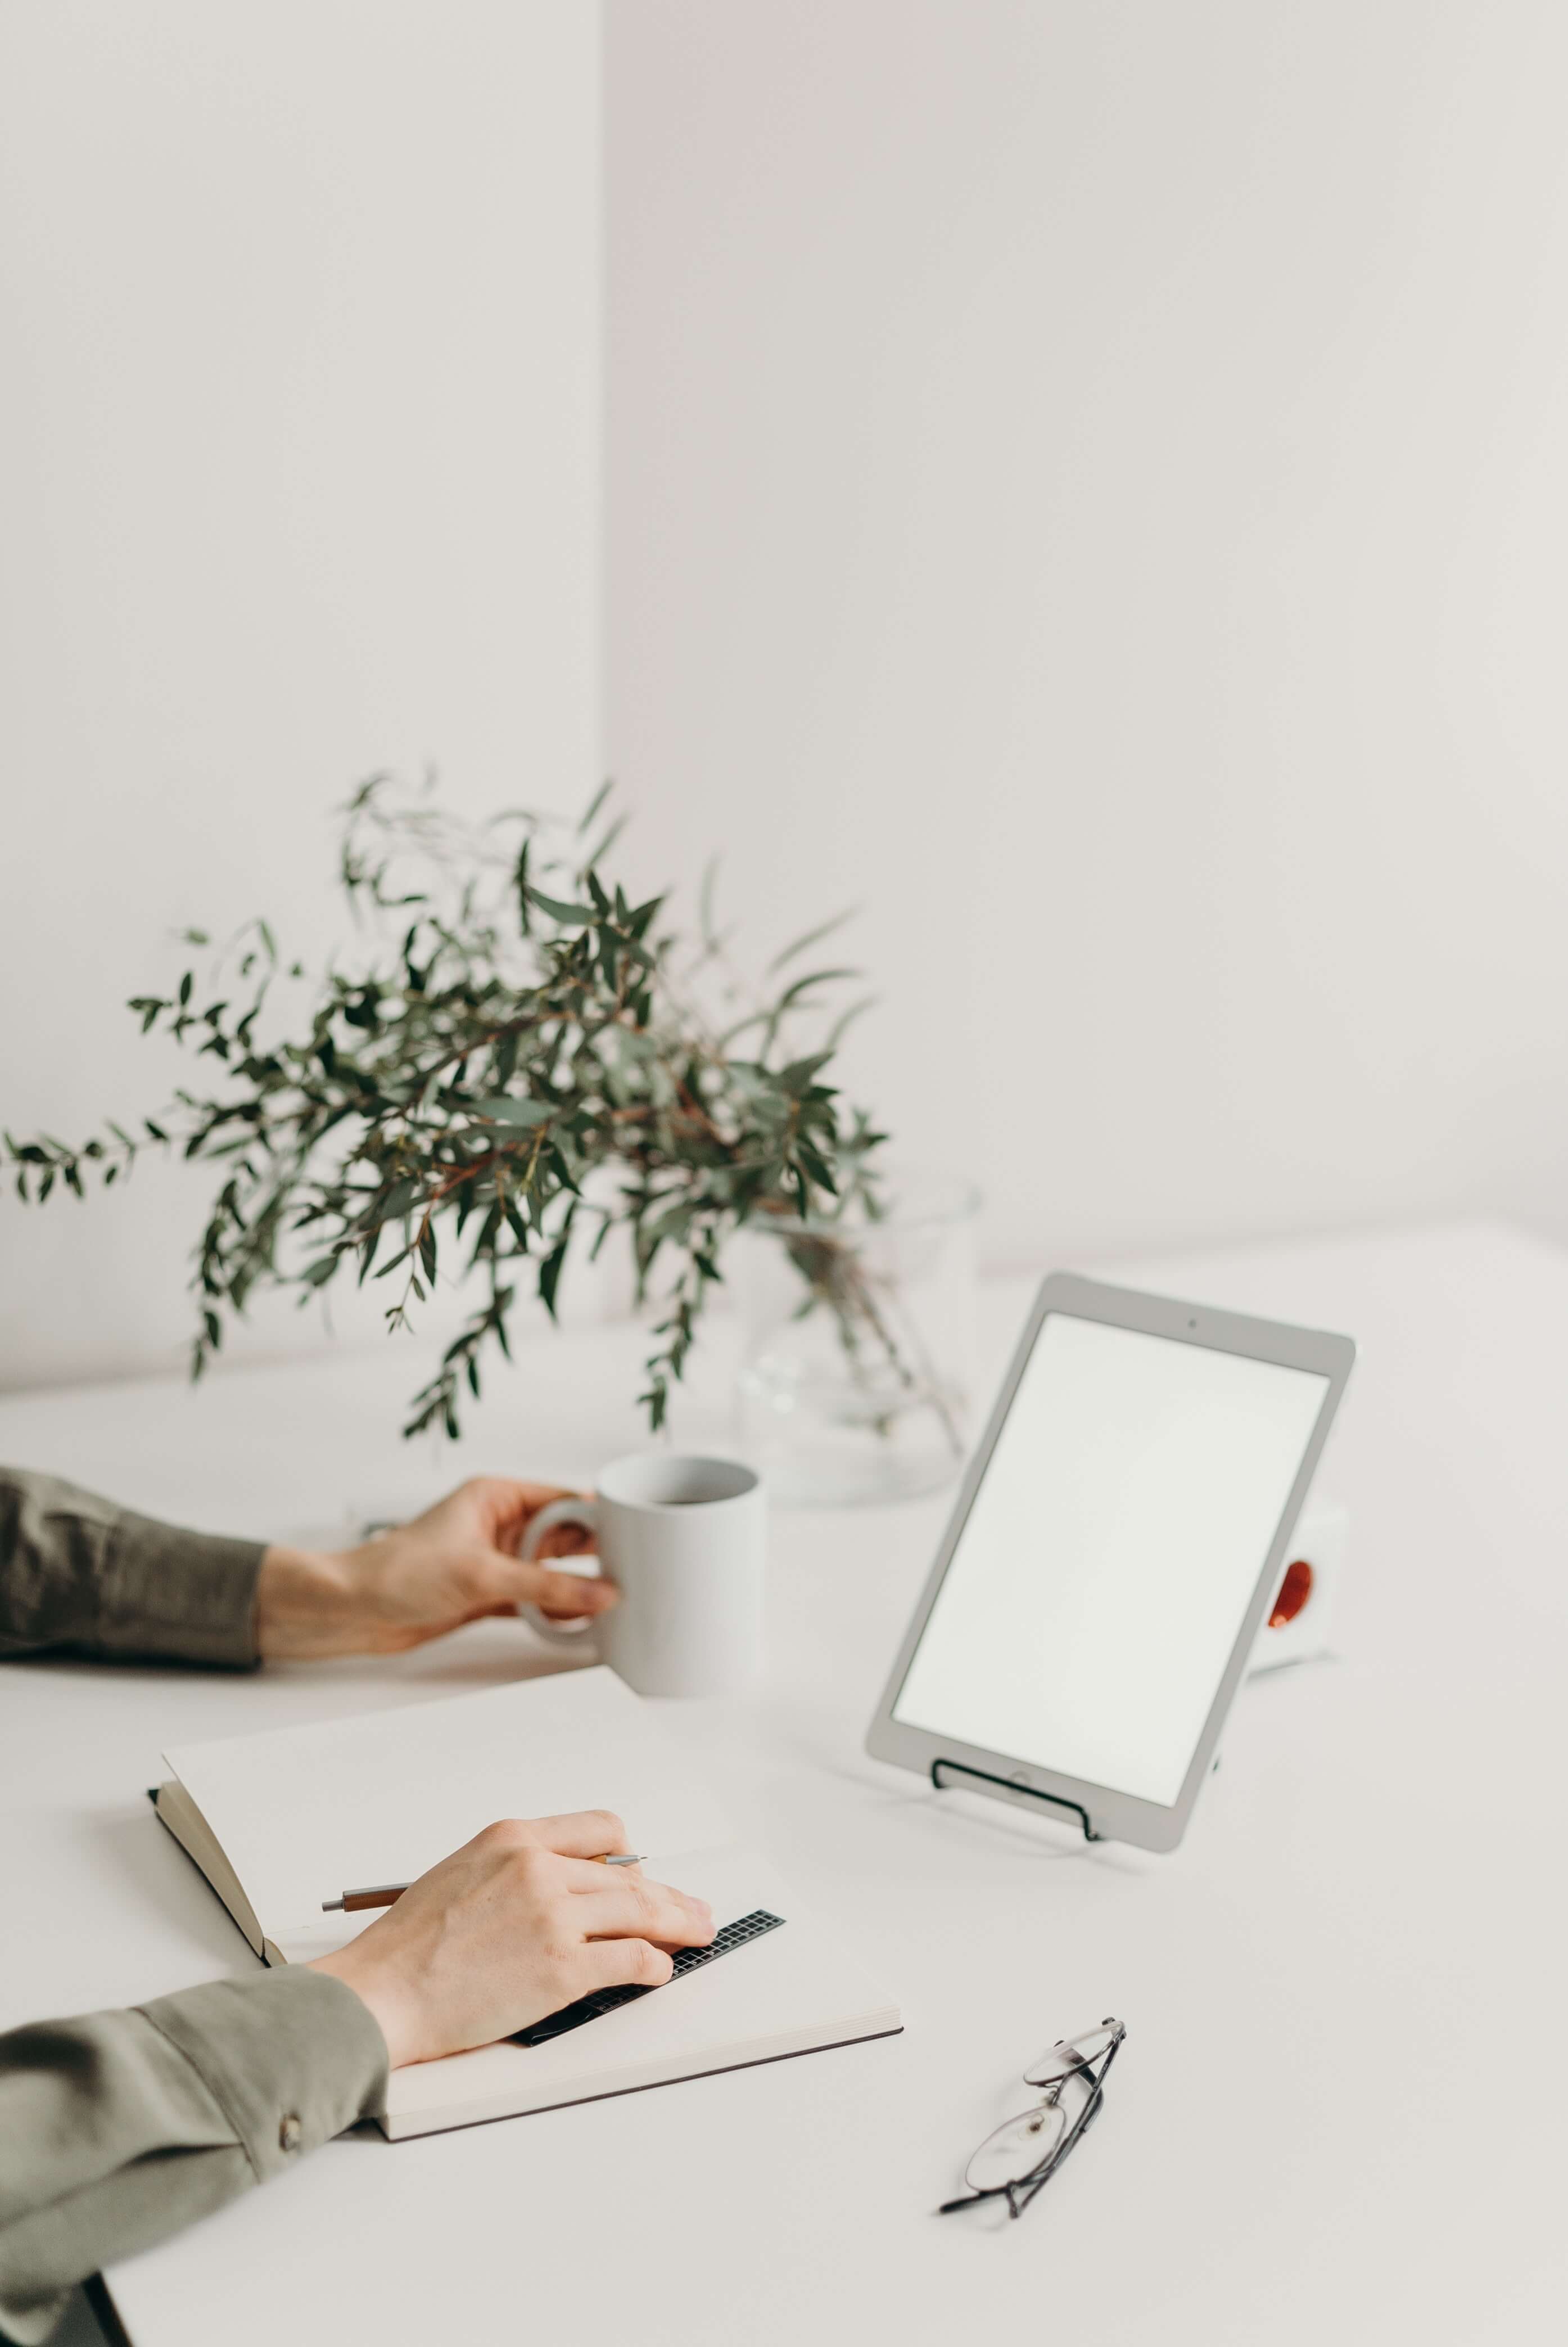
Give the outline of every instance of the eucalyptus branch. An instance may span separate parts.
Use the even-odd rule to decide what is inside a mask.
[[[222,1077],[212,1092],[186,1090],[134,1132],[111,1122],[85,1143],[0,1135],[23,1204],[125,1178],[149,1148],[220,1164],[222,1175],[192,1256],[198,1315],[191,1372],[200,1376],[260,1286],[294,1286],[302,1302],[351,1271],[359,1284],[402,1276],[385,1321],[402,1329],[443,1280],[478,1276],[488,1289],[410,1406],[407,1433],[436,1423],[456,1436],[462,1394],[479,1395],[486,1355],[509,1352],[508,1317],[530,1272],[537,1301],[553,1317],[568,1263],[597,1255],[612,1227],[629,1233],[639,1297],[659,1303],[642,1400],[656,1429],[685,1367],[729,1239],[742,1226],[784,1214],[815,1220],[876,1210],[876,1155],[884,1137],[824,1079],[854,1004],[821,1049],[792,1056],[785,1038],[855,972],[836,967],[788,976],[801,955],[841,923],[822,923],[774,958],[778,989],[726,1023],[702,997],[702,973],[725,975],[732,1009],[739,988],[704,884],[698,958],[687,969],[661,896],[634,904],[605,868],[620,817],[585,851],[609,792],[600,790],[575,829],[520,809],[474,828],[378,774],[348,801],[337,870],[362,948],[311,978],[298,961],[283,967],[272,928],[258,919],[218,952],[208,1001],[188,968],[171,994],[132,999],[142,1032],[167,1035]],[[891,1332],[863,1311],[845,1276],[832,1291],[897,1361]]]

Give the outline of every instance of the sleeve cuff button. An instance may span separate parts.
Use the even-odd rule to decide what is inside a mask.
[[[282,2150],[290,2154],[299,2149],[302,2136],[302,2124],[297,2115],[291,2113],[282,2118],[279,2129],[279,2143]]]

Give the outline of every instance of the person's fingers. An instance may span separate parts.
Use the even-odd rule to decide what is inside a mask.
[[[602,1860],[561,1857],[559,1879],[564,1888],[577,1899],[602,1899],[609,1893],[620,1891],[635,1899],[641,1891],[651,1894],[652,1901],[672,1900],[704,1928],[712,1923],[712,1905],[702,1896],[644,1876],[640,1863],[606,1867]],[[597,1932],[602,1927],[591,1922],[578,1922],[574,1910],[574,1924],[585,1932]],[[670,1935],[649,1928],[641,1935],[662,1940]],[[651,1923],[659,1910],[651,1903],[645,1910]]]
[[[549,1527],[542,1538],[536,1554],[539,1560],[547,1560],[552,1557],[593,1553],[596,1546],[595,1535],[589,1527],[569,1521],[563,1521]]]
[[[613,1608],[620,1601],[620,1593],[615,1582],[602,1576],[553,1570],[547,1566],[529,1563],[518,1569],[532,1576],[532,1583],[516,1602],[532,1602],[549,1619],[566,1621],[598,1616]]]
[[[498,1477],[474,1476],[443,1495],[412,1521],[458,1520],[499,1524],[514,1515],[525,1516],[551,1498],[561,1495],[551,1487],[524,1483]]]
[[[477,1498],[497,1545],[515,1553],[533,1519],[546,1507],[564,1499],[581,1499],[586,1495],[569,1487],[488,1477],[480,1481]]]
[[[583,1496],[567,1488],[541,1482],[493,1476],[472,1477],[425,1513],[426,1519],[445,1515],[452,1521],[462,1520],[479,1530],[497,1546],[515,1552],[530,1521],[544,1507],[564,1498]]]
[[[559,1877],[562,1889],[574,1894],[600,1891],[605,1888],[607,1878],[612,1881],[618,1877],[638,1881],[643,1880],[640,1864],[622,1864],[607,1870],[601,1858],[582,1859],[562,1854]],[[618,1851],[614,1855],[624,1859],[629,1853]]]
[[[531,1819],[506,1819],[490,1826],[479,1839],[550,1851],[569,1858],[588,1860],[627,1851],[629,1845],[623,1822],[616,1813],[598,1809]],[[602,1881],[602,1870],[596,1870],[596,1875]]]
[[[658,1945],[709,1945],[715,1934],[712,1913],[704,1905],[664,1886],[641,1881],[612,1881],[598,1892],[580,1892],[571,1901],[570,1922],[587,1938],[642,1937]]]
[[[583,1981],[582,1994],[605,1986],[630,1984],[658,1987],[671,1980],[673,1967],[671,1955],[644,1940],[634,1938],[613,1938],[587,1942],[574,1957],[574,1970]]]
[[[557,1571],[545,1564],[531,1563],[514,1565],[516,1594],[507,1590],[513,1603],[532,1602],[549,1618],[568,1620],[606,1613],[620,1602],[620,1593],[616,1583],[604,1576]]]
[[[518,1561],[492,1551],[481,1567],[482,1596],[488,1604],[511,1607],[525,1603],[536,1604],[549,1617],[565,1621],[604,1613],[619,1602],[620,1591],[614,1583],[600,1576],[555,1571],[544,1563]]]

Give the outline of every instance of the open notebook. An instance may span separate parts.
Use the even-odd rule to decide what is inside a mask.
[[[897,2032],[901,2016],[764,1862],[733,1842],[723,1812],[654,1715],[607,1668],[598,1665],[445,1701],[173,1749],[164,1755],[175,1778],[157,1791],[157,1813],[206,1876],[254,1949],[271,1964],[306,1962],[343,1944],[376,1920],[374,1913],[323,1914],[322,1902],[355,1885],[411,1880],[494,1819],[611,1806],[623,1817],[649,1874],[708,1899],[720,1927],[763,1911],[784,1921],[683,1977],[537,2046],[509,2042],[394,2072],[381,2126],[394,2138],[546,2108]]]

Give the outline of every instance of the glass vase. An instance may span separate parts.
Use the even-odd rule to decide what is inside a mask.
[[[958,1178],[917,1175],[886,1180],[874,1219],[859,1210],[843,1219],[771,1219],[739,1235],[733,1249],[733,1283],[743,1316],[743,1354],[737,1391],[738,1440],[744,1456],[764,1473],[774,1502],[785,1506],[867,1506],[916,1497],[952,1481],[964,1462],[971,1438],[976,1190]]]

